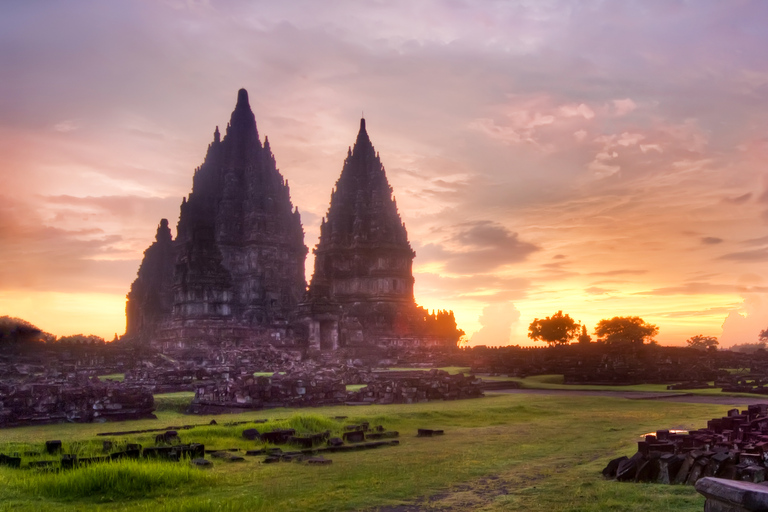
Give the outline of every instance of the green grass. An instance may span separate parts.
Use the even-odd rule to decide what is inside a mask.
[[[116,374],[111,374],[98,376],[99,379],[103,381],[107,379],[110,379],[114,381],[123,382],[125,377],[125,373],[114,373]]]
[[[73,470],[54,473],[31,471],[23,471],[14,479],[10,481],[11,492],[18,495],[49,499],[58,502],[80,501],[88,503],[110,502],[141,499],[163,495],[180,488],[200,491],[217,483],[220,476],[200,470],[189,465],[154,461],[124,460],[101,463]]]
[[[309,510],[322,511],[371,509],[378,506],[415,503],[423,508],[453,506],[455,510],[606,511],[661,511],[701,512],[704,500],[692,487],[618,483],[603,480],[599,472],[612,457],[633,454],[640,435],[662,428],[700,428],[710,419],[725,414],[725,406],[628,400],[604,397],[506,394],[498,393],[481,399],[404,405],[338,406],[308,410],[277,409],[219,416],[184,416],[174,411],[159,411],[159,419],[107,424],[64,424],[2,430],[0,452],[6,453],[11,443],[34,443],[39,450],[46,439],[62,439],[65,451],[75,446],[84,453],[99,447],[89,442],[97,432],[207,423],[214,417],[219,424],[180,431],[182,442],[204,442],[208,448],[254,448],[262,445],[242,438],[242,429],[296,428],[299,433],[328,430],[338,434],[346,425],[365,421],[401,432],[400,446],[359,452],[326,454],[334,462],[329,466],[310,466],[297,463],[261,464],[256,457],[241,463],[226,463],[214,458],[214,469],[205,471],[190,468],[184,463],[158,463],[171,470],[158,478],[159,485],[149,484],[139,469],[121,475],[126,484],[114,491],[98,487],[101,476],[77,476],[83,469],[53,475],[0,467],[0,510],[45,511],[84,510],[145,510],[154,512],[188,510],[281,511]],[[115,443],[135,441],[151,446],[154,434],[114,438]],[[445,429],[444,437],[417,438],[417,428]],[[268,423],[225,426],[227,421],[267,419]],[[50,480],[61,476],[74,479],[72,484]],[[161,470],[142,465],[150,473]]]
[[[363,388],[367,387],[367,384],[350,384],[346,385],[346,390],[349,391],[357,391]]]
[[[675,394],[684,393],[698,395],[723,396],[731,396],[749,398],[755,398],[759,395],[744,393],[723,393],[721,388],[717,388],[682,390],[667,390],[667,384],[610,385],[564,384],[564,375],[539,375],[522,378],[516,377],[501,377],[497,378],[489,377],[481,377],[485,380],[510,380],[520,382],[523,388],[530,389],[576,390],[615,391],[631,391],[661,393],[670,393]]]
[[[183,392],[178,392],[159,394],[154,395],[155,404],[157,412],[166,411],[170,411],[180,413],[184,413],[187,409],[195,395],[194,392],[181,391]]]
[[[451,366],[447,367],[440,367],[436,369],[445,371],[451,374],[457,374],[461,373],[465,374],[469,374],[472,370],[468,367],[464,367]],[[430,371],[432,368],[421,368],[399,367],[393,367],[380,370],[376,370],[381,372],[384,371]]]

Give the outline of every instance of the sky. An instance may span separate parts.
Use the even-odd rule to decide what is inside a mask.
[[[201,164],[216,126],[225,127],[241,87],[247,88],[261,137],[266,136],[302,216],[307,247],[314,247],[333,186],[364,114],[372,141],[384,165],[416,255],[414,269],[416,302],[430,309],[452,309],[470,345],[534,344],[526,336],[530,321],[563,311],[593,330],[599,319],[635,315],[659,326],[658,342],[678,346],[695,334],[718,336],[722,346],[755,341],[768,324],[768,33],[768,2],[692,0],[602,1],[580,0],[209,1],[85,0],[33,2],[5,0],[0,11],[0,314],[21,317],[54,334],[94,333],[109,339],[125,331],[125,296],[162,217],[175,227],[182,197],[190,192],[194,169]],[[313,270],[310,251],[306,280]]]

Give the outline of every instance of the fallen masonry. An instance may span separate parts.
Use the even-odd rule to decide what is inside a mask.
[[[371,427],[368,421],[344,427],[344,440],[331,436],[331,431],[297,434],[296,429],[276,429],[259,431],[255,427],[242,430],[243,438],[261,445],[259,449],[225,448],[206,448],[202,443],[190,442],[182,443],[177,431],[170,429],[154,437],[155,445],[144,447],[140,444],[114,440],[101,440],[98,445],[102,455],[86,457],[79,442],[64,444],[59,440],[50,440],[45,442],[41,451],[30,450],[28,445],[26,450],[15,447],[23,453],[0,454],[0,466],[54,471],[77,468],[96,463],[106,463],[125,459],[176,462],[184,460],[197,467],[211,467],[211,462],[205,456],[227,463],[246,461],[245,457],[264,456],[263,463],[286,462],[305,462],[311,465],[328,465],[333,461],[325,458],[323,454],[366,450],[399,445],[399,432],[388,431],[381,425]],[[287,452],[276,446],[269,446],[278,444],[287,447]],[[236,422],[228,425],[233,427],[246,422]]]
[[[610,461],[603,471],[604,477],[624,481],[695,485],[701,478],[710,477],[759,483],[765,481],[768,465],[768,404],[749,405],[743,412],[736,409],[729,410],[725,417],[709,420],[706,428],[685,433],[667,430],[659,430],[654,434],[646,435],[644,439],[638,442],[638,451],[631,457],[623,456]]]
[[[97,421],[154,418],[153,412],[155,408],[153,395],[148,391],[138,387],[132,387],[114,383],[103,383],[96,379],[89,379],[82,382],[70,384],[66,383],[38,382],[23,383],[19,382],[0,383],[0,427],[6,427],[64,422],[90,422]]]

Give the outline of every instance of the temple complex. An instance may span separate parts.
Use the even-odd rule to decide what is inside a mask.
[[[194,173],[192,192],[182,201],[176,240],[172,236],[167,219],[160,220],[155,242],[147,249],[126,301],[127,328],[124,339],[148,344],[165,352],[268,344],[298,349],[307,354],[346,348],[455,346],[460,334],[451,311],[431,314],[416,305],[413,293],[412,263],[414,256],[381,161],[369,138],[363,120],[354,147],[350,149],[332,196],[315,253],[315,270],[308,290],[303,269],[307,253],[299,211],[292,206],[288,184],[280,174],[266,138],[262,146],[246,91],[242,89],[223,138],[217,127],[203,163]]]

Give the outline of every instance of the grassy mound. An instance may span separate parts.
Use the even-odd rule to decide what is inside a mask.
[[[123,460],[97,464],[76,470],[54,473],[43,473],[31,471],[20,473],[14,485],[25,494],[60,501],[84,500],[102,502],[120,501],[157,496],[172,489],[185,488],[192,490],[209,487],[216,484],[218,479],[215,475],[187,465],[155,461]]]

